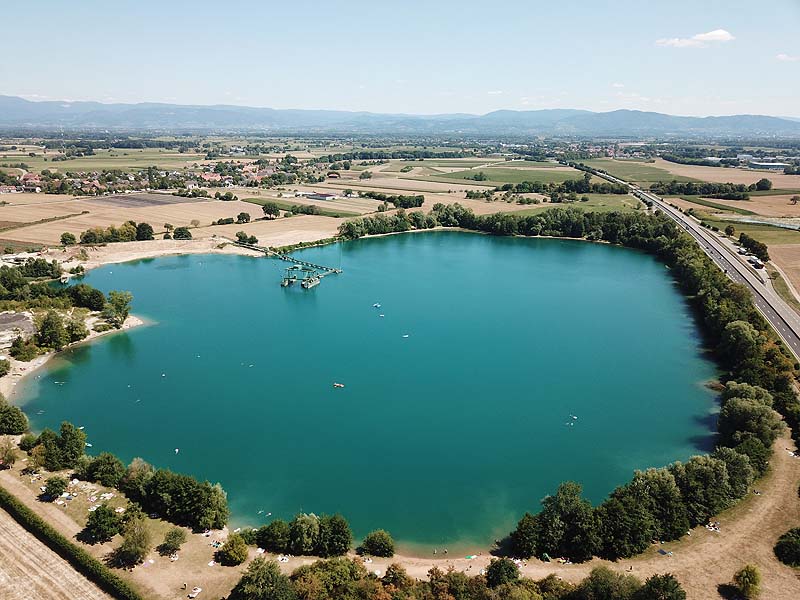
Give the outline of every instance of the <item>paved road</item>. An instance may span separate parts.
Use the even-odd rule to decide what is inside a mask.
[[[595,172],[596,175],[613,182],[625,185],[639,198],[647,200],[678,223],[682,227],[697,241],[706,253],[732,280],[745,285],[750,290],[755,305],[780,336],[796,358],[800,361],[800,316],[754,273],[743,257],[739,255],[718,235],[702,226],[694,219],[669,205],[659,196],[610,175]]]

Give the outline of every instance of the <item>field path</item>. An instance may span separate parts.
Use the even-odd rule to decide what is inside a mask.
[[[0,508],[0,596],[4,600],[107,600],[111,598],[73,569],[69,564],[23,528],[6,512]]]

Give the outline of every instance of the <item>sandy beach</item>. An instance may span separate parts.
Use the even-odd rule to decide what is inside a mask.
[[[58,352],[50,351],[27,362],[20,361],[10,356],[6,356],[12,367],[7,375],[0,378],[0,392],[8,401],[13,401],[19,383],[34,373],[54,357],[58,355]],[[84,340],[70,345],[65,348],[71,348],[81,344],[90,343],[99,338],[131,329],[145,324],[145,320],[130,314],[120,329],[111,329],[107,331],[97,332],[90,329],[90,333]],[[94,318],[87,322],[88,329],[98,320]]]

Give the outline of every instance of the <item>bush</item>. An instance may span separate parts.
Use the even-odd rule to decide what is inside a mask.
[[[10,405],[6,402],[5,398],[0,395],[0,434],[13,435],[17,435],[25,433],[28,429],[28,421],[26,416],[20,408]]]
[[[230,534],[227,540],[217,552],[215,557],[217,561],[226,566],[235,566],[243,563],[248,558],[248,549],[246,543],[239,534]]]
[[[278,553],[280,554],[288,552],[290,529],[289,524],[279,518],[266,525],[258,529],[256,533],[256,541],[258,546],[272,553]]]
[[[178,552],[182,544],[186,542],[187,538],[187,533],[183,528],[177,527],[172,527],[165,535],[164,541],[162,543],[158,548],[159,553],[164,556],[169,556]]]
[[[735,574],[733,579],[736,586],[745,598],[750,599],[757,597],[760,589],[761,577],[758,568],[754,565],[747,565]]]
[[[800,566],[800,528],[793,528],[780,536],[774,548],[774,552],[777,558],[785,564],[795,567]]]
[[[644,585],[638,592],[634,594],[634,600],[686,600],[686,593],[683,589],[680,583],[673,575],[668,573],[661,575],[654,575],[647,579]]]
[[[40,351],[33,338],[26,340],[19,336],[13,340],[9,353],[13,357],[21,361],[26,362],[33,360],[38,355]]]
[[[262,557],[257,557],[251,562],[243,576],[230,593],[227,600],[295,600],[297,595],[289,578],[281,573],[278,563],[274,561],[269,561]]]
[[[9,361],[5,359],[0,359],[0,377],[7,375],[10,372],[11,366]]]
[[[121,479],[125,473],[125,467],[121,461],[113,455],[107,452],[103,452],[95,458],[90,460],[84,471],[85,476],[89,481],[98,482],[107,487],[117,487]]]
[[[21,525],[57,554],[67,561],[74,568],[96,584],[104,591],[121,600],[143,600],[141,596],[125,581],[83,549],[75,545],[57,531],[16,498],[0,486],[0,506],[4,509]]]
[[[67,489],[67,483],[66,479],[60,476],[54,476],[47,479],[45,484],[45,488],[43,495],[52,501],[60,497]]]
[[[149,552],[151,548],[151,538],[143,517],[139,516],[128,519],[124,526],[122,531],[123,537],[123,543],[114,551],[113,561],[123,566],[133,566],[142,562]]]
[[[178,240],[192,240],[192,235],[187,227],[177,227],[174,231],[172,235],[173,239]]]
[[[17,455],[14,445],[10,439],[6,438],[0,443],[0,470],[8,468],[12,468],[16,461]]]
[[[105,502],[89,514],[87,524],[84,531],[89,538],[100,543],[106,542],[119,532],[121,523],[118,515]]]
[[[507,558],[502,558],[498,559],[492,559],[486,570],[486,579],[488,586],[493,588],[503,584],[517,581],[519,578],[519,569],[513,561]]]
[[[384,530],[375,530],[367,535],[364,539],[361,548],[362,553],[380,557],[393,557],[395,550],[395,544],[393,539],[389,533]]]

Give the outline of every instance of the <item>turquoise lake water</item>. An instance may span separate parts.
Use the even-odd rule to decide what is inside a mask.
[[[215,255],[170,257],[109,266],[92,271],[84,281],[103,290],[124,289],[134,292],[134,312],[153,323],[67,351],[20,390],[34,428],[55,427],[65,418],[85,428],[92,452],[111,451],[127,462],[137,455],[154,464],[222,483],[228,493],[235,525],[266,523],[266,513],[288,519],[298,511],[345,514],[358,537],[379,526],[388,530],[409,549],[484,545],[508,532],[525,510],[537,510],[540,499],[568,478],[582,483],[586,496],[596,503],[639,468],[661,466],[707,449],[712,441],[715,398],[703,385],[717,373],[703,352],[690,310],[663,265],[648,255],[618,247],[563,240],[501,238],[454,232],[436,232],[356,241],[298,252],[304,259],[345,269],[312,290],[279,287],[283,264],[273,259]]]

